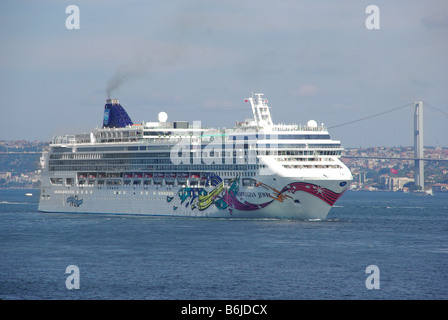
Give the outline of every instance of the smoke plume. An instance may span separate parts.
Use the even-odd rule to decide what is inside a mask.
[[[111,98],[111,93],[119,89],[123,84],[127,82],[131,79],[140,75],[142,75],[146,72],[149,72],[149,66],[142,66],[138,67],[138,65],[134,65],[130,62],[129,64],[123,65],[118,68],[112,76],[107,82],[106,87],[106,94],[108,99]]]
[[[173,66],[179,62],[182,58],[186,56],[187,50],[183,45],[177,45],[160,43],[154,44],[145,43],[140,45],[140,48],[135,52],[131,61],[120,66],[106,83],[106,92],[107,98],[111,98],[111,94],[120,88],[124,84],[137,77],[147,75],[159,70],[163,70],[167,67]]]

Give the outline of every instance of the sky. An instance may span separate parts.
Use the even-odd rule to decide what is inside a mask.
[[[203,126],[231,128],[237,122],[252,117],[250,105],[243,100],[258,92],[264,93],[269,102],[274,123],[304,123],[312,119],[329,127],[331,136],[341,141],[344,147],[413,146],[413,101],[422,101],[433,108],[424,108],[425,146],[448,145],[448,0],[417,1],[413,0],[307,0],[225,0],[83,1],[42,0],[38,1],[4,0],[0,3],[0,94],[0,140],[31,140],[50,141],[53,136],[86,132],[101,126],[105,101],[108,97],[119,99],[134,123],[156,120],[159,112],[167,111],[169,121],[184,120],[201,122]],[[72,23],[71,11],[65,12],[70,4],[79,7],[79,29],[67,29],[66,20]],[[376,5],[379,10],[378,29],[368,29],[365,21],[371,22],[372,12],[365,13],[368,5]],[[409,104],[405,108],[344,126],[338,125],[382,113]]]

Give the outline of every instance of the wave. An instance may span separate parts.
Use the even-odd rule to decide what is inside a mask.
[[[426,207],[416,206],[386,206],[386,209],[426,209]]]
[[[18,205],[22,205],[31,204],[28,202],[20,202],[4,201],[0,201],[0,204],[11,204]]]
[[[432,250],[429,252],[436,253],[448,254],[448,248],[441,248],[439,249]]]

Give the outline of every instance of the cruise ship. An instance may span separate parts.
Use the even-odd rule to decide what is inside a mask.
[[[326,219],[331,208],[343,194],[352,180],[352,172],[339,160],[343,148],[340,142],[331,138],[325,126],[311,119],[306,125],[292,124],[273,124],[269,103],[262,93],[257,93],[244,100],[252,109],[253,118],[238,122],[232,129],[222,128],[218,129],[203,127],[200,122],[168,121],[168,115],[164,112],[159,113],[156,121],[135,124],[117,99],[106,99],[102,126],[89,133],[53,137],[48,150],[44,151],[41,158],[41,194],[38,209],[43,212],[116,214],[227,218],[321,219]]]

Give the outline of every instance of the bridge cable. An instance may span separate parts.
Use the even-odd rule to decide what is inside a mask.
[[[434,112],[438,112],[442,114],[442,116],[447,117],[448,119],[448,113],[445,112],[435,107],[428,104],[429,103],[424,102],[424,106],[428,107],[430,107],[428,108]]]
[[[354,123],[358,122],[372,118],[388,113],[398,110],[403,108],[408,107],[413,105],[413,103],[407,103],[407,104],[391,109],[380,113],[369,116],[355,120],[332,126],[328,127],[328,129],[332,129],[338,127],[343,126]]]

